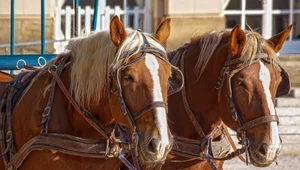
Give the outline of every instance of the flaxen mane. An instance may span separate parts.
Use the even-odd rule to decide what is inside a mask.
[[[215,50],[219,45],[222,39],[223,34],[227,30],[222,30],[224,31],[218,31],[220,32],[214,31],[208,32],[203,34],[198,41],[199,41],[199,45],[203,50],[199,53],[198,60],[195,66],[194,71],[195,71],[197,75],[197,79],[199,79],[200,78],[210,59]],[[247,38],[246,37],[246,42],[241,54],[240,60],[244,62],[244,64],[251,64],[251,63],[255,57],[255,55],[257,52],[257,38],[260,42],[262,47],[266,51],[268,51],[268,57],[273,60],[277,61],[279,60],[276,54],[269,44],[266,41],[261,35],[255,32],[251,31],[245,31]],[[191,40],[195,42],[195,38]]]
[[[130,29],[126,29],[127,37],[118,49],[113,43],[110,36],[110,32],[108,31],[95,32],[85,37],[81,37],[71,40],[65,49],[68,49],[71,56],[71,82],[70,89],[76,101],[81,104],[85,106],[89,105],[91,101],[95,102],[99,102],[103,98],[108,87],[107,87],[109,76],[109,72],[111,68],[113,70],[118,68],[129,60],[131,56],[139,52],[140,47],[142,46],[144,42],[143,37],[141,32]],[[165,51],[163,47],[157,42],[148,34],[144,34],[147,38],[150,45],[163,51]]]

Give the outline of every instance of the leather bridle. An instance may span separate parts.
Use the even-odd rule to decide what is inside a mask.
[[[229,83],[227,84],[228,89],[228,95],[227,93],[229,103],[234,120],[238,123],[239,126],[237,130],[237,135],[239,142],[243,147],[246,153],[246,160],[242,159],[248,165],[249,160],[248,159],[249,155],[248,154],[249,145],[250,145],[248,138],[246,136],[246,130],[250,129],[261,124],[267,123],[270,122],[275,122],[279,123],[279,119],[277,115],[274,115],[264,116],[245,122],[240,115],[241,115],[238,111],[233,98],[232,91],[232,87],[231,80],[234,75],[245,68],[249,66],[262,60],[268,63],[270,63],[274,64],[276,68],[281,68],[278,63],[272,60],[272,62],[269,58],[267,54],[263,52],[261,45],[257,37],[256,36],[257,42],[257,52],[254,57],[253,61],[248,64],[243,64],[241,63],[245,62],[240,60],[240,58],[232,59],[231,61],[231,56],[228,52],[227,60],[226,60],[223,68],[221,71],[218,84],[215,88],[218,92],[218,99],[220,103],[220,97],[222,88],[225,82]],[[233,69],[231,69],[233,66],[241,64],[242,65]]]

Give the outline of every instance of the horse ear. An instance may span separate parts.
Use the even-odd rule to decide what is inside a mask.
[[[170,33],[170,23],[171,19],[169,18],[167,19],[165,19],[159,26],[153,36],[154,37],[162,44],[164,44],[168,37],[169,37]]]
[[[236,57],[240,56],[241,53],[244,47],[246,40],[246,36],[244,32],[239,25],[237,25],[232,29],[230,37],[230,49],[231,55],[232,57]]]
[[[282,47],[283,44],[289,35],[291,30],[293,26],[293,24],[291,24],[288,28],[281,32],[275,35],[269,39],[267,41],[269,45],[271,45],[276,53],[280,51]]]
[[[110,26],[110,34],[112,42],[117,46],[117,47],[121,45],[121,43],[125,40],[127,36],[126,31],[122,23],[117,15],[116,16],[115,15],[111,21]]]

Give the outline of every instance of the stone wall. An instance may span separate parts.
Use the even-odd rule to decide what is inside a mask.
[[[15,17],[15,43],[32,42],[40,41],[41,39],[41,23],[40,18],[36,17]],[[10,42],[10,18],[6,17],[0,17],[0,44],[9,44]],[[15,47],[15,54],[27,54],[40,53],[41,51],[40,45],[29,45],[31,46],[27,46]],[[54,19],[52,18],[47,17],[46,20],[46,29],[45,27],[46,35],[46,40],[54,40]],[[54,51],[53,44],[47,44],[46,48],[46,52],[49,53],[53,53]],[[0,48],[0,54],[10,54],[10,49],[11,48],[8,47],[4,48]]]
[[[203,33],[208,31],[224,29],[225,27],[225,17],[207,16],[181,17],[177,17],[173,16],[175,17],[170,17],[171,19],[171,33],[166,44],[166,47],[168,51],[174,50],[178,48],[185,43],[189,43],[192,37]]]
[[[291,82],[292,87],[300,87],[300,55],[280,55],[279,57],[281,66],[288,72],[290,76]]]
[[[37,41],[41,41],[41,31],[40,27],[41,23],[40,19],[41,15],[41,0],[22,0],[20,1],[15,1],[14,5],[15,19],[15,43],[24,43]],[[0,44],[2,45],[10,43],[10,20],[11,2],[7,0],[0,0]],[[54,40],[54,23],[55,7],[60,5],[65,0],[45,0],[45,4],[46,32],[46,40]],[[15,53],[17,54],[40,53],[40,45],[33,45],[29,46],[15,47]],[[0,48],[0,54],[10,54],[10,50],[9,45],[5,48]],[[53,44],[49,44],[46,49],[47,53],[51,53],[54,51]]]

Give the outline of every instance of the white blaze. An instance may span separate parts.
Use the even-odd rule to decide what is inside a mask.
[[[158,144],[157,143],[157,148],[155,148],[158,152],[160,156],[164,155],[165,148],[169,145],[169,141],[167,125],[166,111],[165,108],[158,107],[160,108],[156,108],[155,118],[155,122],[159,132],[160,136],[160,140]],[[163,101],[163,97],[162,95],[160,81],[158,72],[159,66],[159,64],[155,56],[151,54],[146,54],[145,59],[145,63],[151,74],[153,82],[153,101]]]
[[[268,107],[270,111],[270,115],[276,115],[275,108],[272,99],[270,91],[270,87],[271,77],[270,73],[267,67],[260,61],[260,68],[259,77],[262,83],[265,95],[266,95],[266,99]],[[276,155],[277,150],[280,148],[280,143],[279,132],[277,124],[277,122],[271,122],[270,132],[271,138],[271,142],[268,149],[267,155],[267,159],[274,159],[274,158]]]

